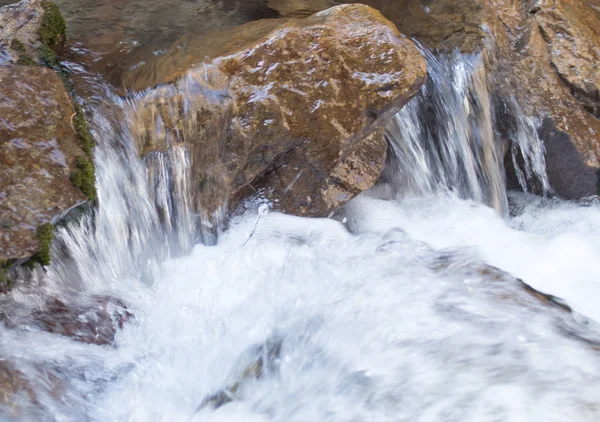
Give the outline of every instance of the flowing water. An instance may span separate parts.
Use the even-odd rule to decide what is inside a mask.
[[[600,204],[593,198],[577,203],[506,191],[504,159],[520,156],[517,177],[525,190],[533,178],[549,193],[544,167],[543,141],[537,137],[535,116],[521,116],[516,103],[510,105],[517,117],[515,129],[506,139],[499,139],[492,95],[478,58],[452,55],[438,59],[429,56],[430,82],[396,117],[386,132],[392,152],[382,183],[353,200],[331,219],[306,219],[270,212],[264,204],[234,218],[212,247],[199,242],[202,231],[189,205],[189,157],[182,146],[140,162],[121,110],[133,106],[108,93],[96,104],[92,126],[98,143],[96,155],[99,208],[58,231],[54,246],[55,264],[1,299],[0,355],[29,379],[29,393],[21,395],[18,408],[3,408],[3,420],[60,421],[526,421],[600,421],[600,277]],[[89,306],[91,298],[109,297],[127,305],[129,316],[109,345],[88,344],[41,328],[31,316],[51,296],[71,306]],[[93,313],[80,316],[85,324]]]

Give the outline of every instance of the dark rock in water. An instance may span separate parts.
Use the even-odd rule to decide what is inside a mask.
[[[12,360],[0,360],[0,420],[4,421],[23,420],[46,420],[47,412],[46,407],[49,403],[66,400],[65,390],[66,385],[63,379],[53,369],[33,364],[26,364],[16,365]],[[69,399],[74,399],[73,394],[69,392]]]
[[[22,411],[18,403],[20,397],[33,401],[35,397],[34,393],[25,375],[14,367],[10,362],[2,360],[0,363],[0,415],[4,415],[13,418],[17,418],[21,415]]]
[[[333,8],[305,19],[268,20],[249,23],[226,33],[218,33],[207,37],[180,40],[167,55],[129,75],[127,79],[134,91],[169,82],[134,98],[130,116],[135,120],[134,135],[142,154],[183,144],[190,148],[195,209],[207,219],[227,203],[233,205],[242,198],[257,193],[271,200],[275,209],[298,215],[324,216],[374,184],[383,169],[387,146],[380,130],[420,88],[426,77],[425,61],[413,43],[401,35],[393,25],[373,9],[362,5],[348,5]]]
[[[540,130],[541,137],[548,145],[547,159],[549,178],[556,193],[563,198],[579,198],[598,193],[596,171],[600,166],[600,67],[600,0],[523,0],[501,1],[475,0],[363,0],[362,2],[377,9],[397,26],[402,33],[414,38],[434,51],[450,51],[457,49],[464,53],[482,53],[486,58],[488,73],[494,75],[495,94],[508,103],[514,96],[527,115],[539,117],[546,122]],[[293,16],[308,9],[315,11],[330,7],[331,0],[269,0],[269,6],[285,16]],[[565,143],[571,144],[566,161],[562,153],[568,148]],[[565,146],[556,149],[557,138]],[[346,3],[352,0],[335,0],[336,3]]]
[[[41,310],[34,312],[34,324],[39,326],[42,330],[66,336],[80,342],[98,345],[113,345],[118,329],[123,328],[124,324],[133,318],[132,314],[124,303],[117,299],[109,297],[102,296],[92,298],[86,302],[74,304],[66,303],[58,299],[50,300]]]
[[[199,406],[197,412],[208,406],[216,409],[224,405],[237,399],[239,392],[244,385],[253,380],[259,380],[267,376],[271,376],[278,373],[280,354],[281,356],[282,342],[280,339],[269,339],[264,345],[256,346],[247,352],[250,363],[245,366],[243,370],[230,385],[205,398]]]

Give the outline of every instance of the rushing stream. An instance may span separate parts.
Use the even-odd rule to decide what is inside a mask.
[[[11,323],[0,326],[0,354],[31,379],[35,400],[23,395],[20,415],[7,408],[3,420],[59,421],[411,421],[467,422],[600,421],[600,324],[600,276],[600,205],[595,199],[574,203],[505,190],[504,150],[520,154],[525,165],[517,176],[525,189],[529,179],[536,178],[547,193],[542,141],[536,136],[536,119],[520,115],[515,133],[505,146],[497,141],[492,103],[478,59],[452,56],[438,60],[430,57],[430,82],[387,129],[393,152],[383,183],[353,200],[330,219],[299,218],[270,212],[267,204],[255,203],[253,209],[233,218],[212,247],[198,242],[201,231],[189,209],[188,156],[182,148],[140,162],[127,123],[116,117],[121,109],[134,106],[110,95],[94,111],[99,209],[60,229],[54,245],[55,264],[31,282],[19,286],[2,301]],[[41,330],[27,318],[47,295],[84,306],[91,297],[111,297],[127,305],[129,316],[111,345],[88,344]],[[533,292],[517,279],[536,289],[556,298]]]

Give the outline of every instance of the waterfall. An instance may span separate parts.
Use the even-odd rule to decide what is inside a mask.
[[[421,194],[439,191],[451,191],[464,198],[487,204],[506,217],[508,210],[504,157],[507,150],[512,157],[519,181],[523,190],[527,191],[528,184],[535,178],[541,182],[544,194],[550,191],[545,169],[544,146],[537,134],[535,120],[524,116],[515,100],[510,102],[510,116],[517,116],[514,130],[506,138],[502,136],[490,88],[489,76],[479,55],[470,56],[457,53],[436,57],[424,50],[428,65],[429,80],[419,95],[410,101],[394,118],[388,127],[386,133],[393,159],[388,170],[396,190],[401,194]],[[524,169],[517,163],[516,156],[522,157]]]
[[[0,383],[11,375],[25,386],[10,406],[0,405],[0,420],[95,422],[200,421],[412,421],[597,422],[600,418],[600,324],[597,263],[600,259],[600,207],[595,201],[579,204],[511,192],[511,200],[520,200],[519,214],[508,217],[505,160],[510,160],[522,189],[550,193],[536,117],[523,116],[516,101],[496,102],[485,70],[478,56],[446,55],[437,59],[428,54],[430,81],[386,128],[391,154],[381,185],[390,185],[392,194],[380,199],[367,192],[351,200],[335,218],[301,218],[268,211],[267,205],[236,215],[216,241],[207,237],[213,229],[194,206],[191,169],[207,159],[181,141],[142,157],[135,137],[147,130],[163,130],[159,124],[147,128],[130,118],[133,105],[109,93],[108,100],[95,106],[90,126],[97,141],[95,156],[99,205],[94,209],[71,213],[67,223],[56,228],[52,262],[40,286],[19,285],[8,295],[0,296]],[[98,323],[108,324],[109,337],[96,341]]]
[[[98,193],[98,207],[82,216],[76,221],[58,228],[55,233],[54,254],[58,258],[51,268],[48,278],[60,284],[66,282],[90,290],[106,288],[113,281],[124,277],[139,276],[150,282],[154,279],[160,262],[168,258],[188,252],[197,240],[196,221],[190,206],[189,171],[190,167],[188,153],[183,147],[177,146],[163,152],[152,153],[142,161],[133,141],[130,123],[123,119],[124,110],[131,105],[109,93],[110,103],[103,103],[95,112],[91,126],[94,136],[98,141],[95,157]]]
[[[102,104],[94,114],[93,129],[99,143],[96,149],[99,207],[91,214],[83,216],[78,224],[70,224],[57,230],[55,254],[61,258],[50,270],[50,279],[77,281],[80,285],[101,287],[122,276],[142,274],[148,280],[154,280],[160,261],[188,252],[197,241],[214,245],[216,229],[209,220],[222,225],[225,220],[222,210],[211,219],[193,213],[194,194],[191,190],[191,167],[190,144],[170,141],[168,149],[150,153],[142,160],[136,147],[141,144],[140,138],[149,132],[151,138],[166,137],[164,128],[160,121],[127,118],[138,114],[135,101],[125,101],[109,93],[110,101]],[[487,74],[480,57],[455,53],[437,57],[424,50],[428,63],[429,79],[419,95],[410,101],[393,119],[386,131],[391,157],[384,179],[393,185],[397,197],[445,191],[455,192],[458,196],[488,205],[505,217],[508,213],[504,159],[511,159],[519,182],[524,192],[535,179],[542,186],[544,194],[550,191],[545,171],[544,146],[537,134],[535,119],[523,115],[516,101],[511,100],[503,114],[513,116],[512,129],[502,137]],[[197,165],[204,163],[207,158],[199,158]]]

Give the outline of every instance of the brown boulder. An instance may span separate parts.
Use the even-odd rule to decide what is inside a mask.
[[[99,345],[113,345],[118,329],[123,328],[124,324],[133,317],[124,303],[114,298],[101,296],[102,297],[93,297],[83,303],[70,304],[58,299],[51,300],[42,308],[34,313],[34,324],[39,326],[42,330],[62,335],[83,343]]]
[[[538,132],[546,144],[548,173],[551,185],[559,196],[567,198],[579,198],[597,193],[598,171],[600,164],[600,41],[600,0],[362,0],[361,2],[376,8],[405,34],[416,39],[431,50],[441,52],[457,49],[465,53],[482,53],[486,58],[489,73],[494,76],[494,95],[506,105],[514,95],[528,115],[540,117],[543,121]],[[308,7],[315,11],[329,7],[331,1],[269,0],[269,6],[285,15],[303,13]],[[334,0],[339,3],[346,3],[352,0]]]
[[[375,10],[362,4],[336,7],[304,19],[269,20],[249,23],[224,34],[218,33],[202,38],[180,40],[169,53],[154,63],[129,75],[130,86],[137,91],[157,83],[168,83],[136,97],[129,113],[136,123],[132,131],[142,153],[183,145],[190,147],[195,208],[208,219],[224,204],[232,205],[250,193],[267,197],[276,209],[300,215],[324,216],[361,191],[373,185],[383,169],[387,146],[380,130],[420,88],[426,77],[425,61],[413,43],[400,34],[395,27]]]
[[[86,199],[82,192],[72,184],[71,175],[76,169],[77,157],[84,155],[73,126],[75,114],[71,99],[59,77],[50,69],[37,66],[0,66],[0,261],[28,258],[38,250],[40,245],[38,226],[51,222],[62,214]]]

